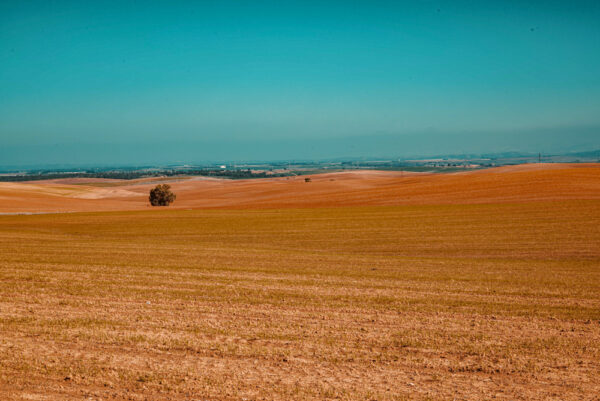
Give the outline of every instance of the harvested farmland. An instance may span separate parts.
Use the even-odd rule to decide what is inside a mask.
[[[4,212],[89,210],[83,213],[0,216],[0,399],[268,400],[389,400],[506,399],[567,400],[594,399],[600,391],[600,170],[596,165],[511,168],[447,175],[399,175],[395,173],[345,173],[313,177],[311,183],[263,180],[240,182],[188,180],[170,184],[178,195],[176,208],[137,210],[146,186],[113,187],[135,194],[82,199],[75,190],[86,192],[113,189],[54,183],[10,184],[21,188],[15,193],[2,186],[4,199],[25,199],[28,203],[2,202]],[[288,189],[295,185],[307,190],[302,199]]]
[[[0,183],[0,213],[87,211],[132,210],[145,210],[149,209],[148,192],[158,183],[169,183],[177,196],[177,201],[171,207],[180,209],[199,208],[250,208],[309,208],[320,207],[495,203],[581,199],[600,199],[600,164],[530,164],[448,174],[416,173],[393,171],[349,171],[314,175],[308,184],[302,176],[265,179],[234,180],[200,177],[182,177],[170,179],[112,180],[104,182],[77,180],[54,180],[20,183]]]

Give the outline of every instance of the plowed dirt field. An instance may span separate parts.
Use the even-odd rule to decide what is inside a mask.
[[[179,200],[170,208],[149,208],[146,200],[149,182],[40,182],[24,184],[0,184],[0,213],[77,212],[73,213],[0,216],[0,400],[490,400],[595,400],[600,392],[600,167],[596,165],[545,165],[504,168],[457,174],[406,174],[383,172],[352,172],[292,179],[229,181],[192,178],[171,183]]]

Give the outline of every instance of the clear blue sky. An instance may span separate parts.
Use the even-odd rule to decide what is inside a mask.
[[[88,1],[0,2],[0,165],[42,163],[129,163],[231,159],[271,159],[352,156],[400,156],[419,153],[478,151],[584,149],[600,145],[600,1],[494,1],[328,2],[316,2]]]

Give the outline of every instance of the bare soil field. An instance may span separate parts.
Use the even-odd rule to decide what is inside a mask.
[[[149,210],[148,191],[158,183],[169,182],[178,199],[171,208],[181,209],[198,208],[269,208],[311,208],[318,207],[493,203],[579,199],[600,199],[600,164],[529,164],[455,173],[436,174],[383,171],[351,171],[310,176],[312,181],[306,184],[304,176],[266,179],[232,180],[201,177],[183,177],[167,179],[153,178],[137,180],[85,180],[80,179],[54,180],[20,183],[0,183],[0,213],[86,211]]]
[[[314,176],[312,183],[290,179],[244,181],[190,180],[172,183],[178,197],[177,208],[151,208],[144,205],[148,184],[108,187],[56,183],[0,184],[1,212],[86,211],[81,213],[0,216],[0,400],[597,400],[600,389],[600,170],[597,165],[557,165],[437,175],[366,172]],[[90,199],[79,197],[81,193],[115,189],[134,192]]]

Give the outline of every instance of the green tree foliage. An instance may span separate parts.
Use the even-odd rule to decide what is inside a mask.
[[[154,172],[149,172],[145,170],[138,171],[134,170],[110,171],[93,171],[71,172],[65,172],[45,170],[41,171],[31,171],[26,174],[4,175],[0,175],[0,182],[7,181],[25,181],[55,179],[76,178],[98,178],[121,179],[134,179],[148,177],[168,177],[181,175],[192,176],[196,175],[203,176],[211,176],[234,179],[264,178],[289,176],[289,173],[268,173],[264,171],[238,170],[204,169],[173,169]]]
[[[176,195],[170,191],[170,185],[166,184],[161,184],[163,185],[158,185],[150,191],[149,201],[152,206],[168,206],[175,201]]]

